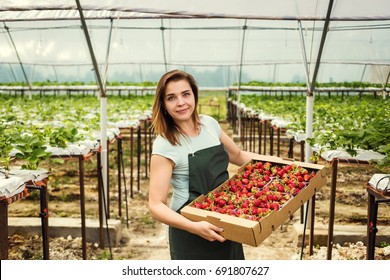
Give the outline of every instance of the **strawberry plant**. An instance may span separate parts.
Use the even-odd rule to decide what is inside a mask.
[[[371,164],[377,168],[377,169],[386,174],[386,173],[390,173],[390,143],[386,144],[388,145],[381,145],[377,151],[383,154],[387,156],[381,160],[371,161]]]
[[[63,148],[67,147],[68,143],[73,143],[77,141],[81,138],[78,134],[78,130],[74,127],[70,126],[66,127],[64,126],[62,127],[58,127],[54,128],[46,127],[45,130],[45,134],[48,135],[49,140],[49,144],[52,146]]]
[[[7,131],[5,127],[4,126],[0,126],[0,166],[2,166],[6,171],[5,177],[8,178],[8,173],[10,164],[12,160],[12,156],[11,158],[10,153],[12,151],[13,147],[12,145],[13,141],[13,135]]]
[[[385,156],[385,159],[373,164],[382,170],[389,167],[390,158],[390,154],[385,147],[390,141],[389,135],[390,127],[390,108],[388,99],[383,99],[375,98],[371,96],[364,95],[362,96],[350,96],[342,100],[337,97],[330,97],[316,96],[315,100],[313,116],[313,138],[305,139],[311,146],[315,146],[323,150],[329,150],[344,149],[352,156],[356,155],[358,149],[371,150],[381,153]],[[289,122],[286,128],[291,131],[305,133],[306,117],[306,105],[305,97],[301,96],[292,96],[289,100],[278,98],[277,103],[274,96],[260,95],[241,95],[241,102],[253,110],[265,115],[275,117],[279,117]]]
[[[19,151],[15,154],[15,158],[20,160],[24,160],[25,164],[22,165],[22,169],[34,170],[38,169],[40,163],[45,160],[50,159],[51,153],[46,152],[45,142],[42,134],[30,135],[32,134],[24,134],[18,137],[14,140],[15,148]]]

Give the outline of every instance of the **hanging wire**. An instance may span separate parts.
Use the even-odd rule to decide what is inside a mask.
[[[247,19],[245,19],[244,25],[242,27],[243,32],[241,48],[240,60],[239,69],[239,75],[238,86],[238,90],[240,90],[242,76],[242,72],[243,60],[244,54],[245,38],[247,27]]]
[[[4,27],[7,33],[10,40],[12,46],[14,50],[18,60],[20,66],[24,77],[27,84],[30,90],[32,89],[32,86],[27,76],[24,66],[22,62],[18,51],[14,42],[11,34],[9,30],[9,27],[3,22]]]
[[[307,59],[306,51],[305,42],[303,34],[302,24],[300,20],[298,20],[298,28],[300,36],[301,47],[301,51],[302,57],[305,73],[307,90],[309,91],[311,87],[310,84],[310,72],[309,68],[310,66]]]
[[[12,75],[13,80],[14,78],[14,82],[17,82],[17,79],[14,71],[13,68],[10,63],[8,63],[10,70],[10,71]]]
[[[103,80],[104,90],[106,90],[106,86],[108,73],[109,60],[111,51],[111,44],[113,40],[112,38],[113,36],[113,23],[114,21],[112,17],[110,20],[110,28],[108,40],[107,46],[106,57],[105,63]],[[114,36],[116,33],[116,27],[114,30]]]
[[[329,27],[329,31],[348,31],[369,30],[373,30],[390,29],[390,23],[380,23],[378,24],[349,25]],[[164,29],[167,30],[241,30],[242,26],[236,25],[238,26],[221,26],[195,27],[169,27],[165,26]],[[80,29],[80,25],[69,25],[65,26],[58,26],[36,27],[13,27],[13,32],[26,31],[48,30],[65,29]],[[247,28],[249,30],[280,30],[293,31],[297,29],[294,27],[283,27],[261,26],[252,26],[248,25]],[[161,27],[129,26],[121,26],[117,24],[115,29],[126,30],[160,30]],[[107,26],[103,25],[94,24],[90,24],[88,30],[99,29],[107,29]],[[306,30],[311,31],[320,31],[323,29],[321,27],[317,27],[316,28],[314,24],[312,28],[306,28]],[[314,18],[313,22],[317,21]]]
[[[244,53],[245,39],[246,32],[247,28],[247,19],[245,19],[243,27],[242,26],[243,31],[241,49],[240,61],[239,70],[238,89],[237,95],[238,97],[237,102],[240,103],[240,91],[242,75],[242,70]],[[239,124],[238,133],[239,138],[241,134],[241,115],[239,111],[238,114],[238,126]]]
[[[334,1],[330,0],[329,3],[325,21],[322,34],[320,45],[317,56],[315,67],[313,74],[310,92],[313,93],[314,91],[317,76],[321,60],[323,49],[328,31],[328,29],[330,21],[330,17]]]
[[[162,36],[162,40],[163,54],[165,68],[165,72],[167,72],[168,71],[167,64],[166,52],[165,43],[164,32],[165,28],[163,23],[163,19],[161,19],[161,26],[160,28]]]

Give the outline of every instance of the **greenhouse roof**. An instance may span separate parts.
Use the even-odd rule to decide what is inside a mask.
[[[190,17],[201,18],[226,18],[282,20],[324,20],[329,4],[329,0],[297,0],[293,1],[277,0],[231,0],[227,1],[211,0],[166,0],[162,1],[146,0],[131,1],[121,0],[102,1],[82,0],[81,4],[87,19],[128,18],[149,18],[153,17],[176,18]],[[56,19],[79,19],[76,2],[72,0],[55,1],[51,0],[34,1],[24,0],[5,0],[0,8],[2,21]],[[375,0],[371,1],[361,0],[340,0],[334,2],[331,20],[390,20],[390,12],[388,0]]]
[[[69,81],[94,81],[96,77],[92,71],[91,57],[80,22],[80,11],[85,18],[97,63],[109,81],[129,81],[133,82],[156,81],[167,70],[179,68],[192,72],[202,86],[228,86],[240,81],[297,82],[313,81],[314,69],[318,70],[317,81],[322,82],[360,81],[387,84],[390,67],[390,0],[297,0],[293,1],[279,0],[187,0],[141,1],[51,0],[3,0],[0,6],[0,19],[4,28],[0,32],[0,82]]]

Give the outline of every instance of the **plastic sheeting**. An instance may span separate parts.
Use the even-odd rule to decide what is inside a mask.
[[[122,18],[169,17],[183,18],[188,17],[217,18],[275,19],[292,20],[324,20],[329,0],[297,0],[293,1],[277,0],[230,0],[226,1],[210,0],[166,0],[162,1],[144,0],[133,1],[119,0],[102,1],[86,0],[80,0],[86,19]],[[64,19],[75,19],[79,18],[75,1],[71,0],[58,1],[54,0],[31,1],[27,0],[3,0],[0,9],[0,20],[6,21],[19,20]],[[390,19],[389,1],[385,0],[340,0],[335,2],[334,10],[330,20],[355,20]]]
[[[341,150],[330,150],[324,151],[321,155],[321,157],[327,161],[331,161],[334,159],[353,160],[361,161],[380,160],[384,158],[385,156],[377,152],[368,150],[357,150],[357,154],[354,156],[350,155],[347,151],[343,150],[339,149]]]
[[[368,184],[377,189],[381,191],[383,191],[390,192],[390,174],[374,174],[369,181]]]
[[[290,82],[305,81],[297,20],[302,20],[303,36],[306,46],[309,70],[314,68],[329,0],[273,1],[144,1],[102,1],[80,0],[99,66],[104,69],[109,48],[107,81],[130,81],[134,82],[155,81],[167,70],[179,68],[193,73],[201,86],[224,87],[237,83],[240,75],[243,83],[253,80],[276,82]],[[95,81],[94,73],[91,69],[91,59],[80,24],[79,14],[74,0],[58,1],[47,1],[4,0],[0,6],[0,19],[4,28],[0,30],[0,82],[26,81],[19,66],[23,65],[29,82],[38,81]],[[322,82],[363,81],[385,83],[390,63],[389,39],[390,35],[390,1],[339,0],[334,3],[328,35],[321,63],[321,67],[317,81]],[[16,45],[16,51],[12,46],[6,28]],[[108,41],[112,18],[112,39]],[[245,28],[245,39],[242,43]],[[240,56],[243,47],[242,61]]]
[[[4,196],[8,198],[12,196],[22,192],[25,188],[27,182],[38,182],[49,177],[49,172],[45,169],[31,170],[27,170],[15,168],[11,168],[11,170],[7,171],[4,169],[0,169],[0,197]],[[9,178],[6,178],[5,174],[8,174]]]
[[[6,179],[4,178],[0,178],[0,197],[6,196],[4,197],[8,198],[11,197],[16,194],[21,193],[24,189],[26,184],[24,182],[22,178],[18,177],[11,177]]]

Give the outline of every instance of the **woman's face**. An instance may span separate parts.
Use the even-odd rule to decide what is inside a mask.
[[[167,111],[169,115],[173,118],[175,122],[186,121],[190,119],[195,109],[195,98],[193,92],[189,83],[185,80],[181,80],[177,81],[171,81],[167,84],[165,93],[164,102]]]

